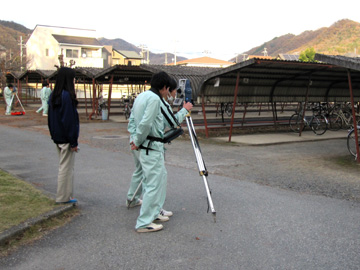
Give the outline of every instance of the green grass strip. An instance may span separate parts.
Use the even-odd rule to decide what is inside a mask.
[[[1,170],[0,171],[0,232],[26,221],[27,219],[36,217],[41,214],[48,212],[56,207],[55,201],[49,198],[30,184],[11,175]]]

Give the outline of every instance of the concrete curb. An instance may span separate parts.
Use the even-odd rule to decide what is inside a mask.
[[[29,219],[22,223],[18,225],[14,226],[9,229],[6,230],[0,234],[0,246],[2,246],[6,244],[9,240],[17,236],[31,228],[33,226],[51,218],[58,216],[61,214],[74,208],[76,206],[73,204],[69,204],[65,205],[62,205],[52,210],[37,217]]]

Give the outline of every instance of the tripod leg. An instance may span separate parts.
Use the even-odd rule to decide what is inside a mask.
[[[136,195],[142,184],[142,181],[144,180],[141,180],[132,197],[130,200],[127,200],[127,207],[129,210],[130,206],[130,205],[133,201]]]
[[[201,177],[202,175],[205,187],[208,200],[208,204],[214,218],[214,222],[216,222],[216,212],[214,207],[208,182],[206,177],[208,174],[204,161],[202,157],[201,150],[199,145],[191,117],[189,116],[190,115],[186,116],[186,122],[188,127],[189,133],[197,163],[200,175]]]
[[[16,96],[25,114],[25,110],[19,98],[17,93],[16,92]]]

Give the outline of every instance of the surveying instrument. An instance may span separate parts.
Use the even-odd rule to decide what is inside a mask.
[[[191,112],[189,112],[185,118],[190,137],[194,152],[198,167],[200,176],[202,177],[204,183],[207,196],[208,208],[207,213],[210,210],[213,215],[214,221],[216,223],[216,213],[213,202],[211,194],[211,190],[207,180],[208,172],[206,168],[205,163],[203,159],[199,143],[195,130],[191,116]],[[192,96],[192,90],[190,85],[190,81],[187,79],[179,79],[179,88],[177,91],[178,97],[174,100],[173,105],[180,107],[183,105],[183,101],[193,103]],[[134,193],[131,199],[127,201],[128,209],[133,201],[143,182],[141,181]]]
[[[25,110],[19,98],[16,90],[13,90],[12,99],[11,97],[10,106],[11,108],[14,101],[14,100],[16,96],[17,100],[19,103],[23,111],[24,112],[12,112],[11,115],[23,115],[25,114]]]

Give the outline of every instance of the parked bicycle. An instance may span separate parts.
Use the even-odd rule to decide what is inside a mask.
[[[129,99],[124,99],[124,111],[125,119],[127,120],[130,116],[131,112],[130,101]]]
[[[233,103],[229,102],[227,103],[221,102],[220,105],[220,113],[222,118],[222,122],[224,122],[224,116],[225,112],[228,116],[231,116],[232,115]]]
[[[304,117],[303,109],[301,109],[299,113],[297,112],[290,117],[289,121],[290,129],[295,132],[299,133],[299,132],[304,130],[306,126],[310,127],[315,134],[317,135],[321,135],[325,133],[328,128],[328,119],[322,114],[317,114],[318,110],[316,107],[311,108],[313,112],[312,116],[306,116]]]
[[[349,131],[347,138],[347,146],[348,150],[353,157],[357,158],[356,143],[357,143],[360,145],[359,143],[360,142],[356,142],[354,128],[352,127]],[[360,125],[357,125],[357,130],[359,136],[360,134]]]
[[[351,109],[347,106],[346,105],[344,106],[337,105],[337,107],[334,111],[330,116],[330,117],[332,120],[332,121],[338,129],[337,130],[341,128],[346,129],[352,128],[354,125],[353,117]],[[356,121],[358,122],[360,118],[360,116],[356,115]]]

